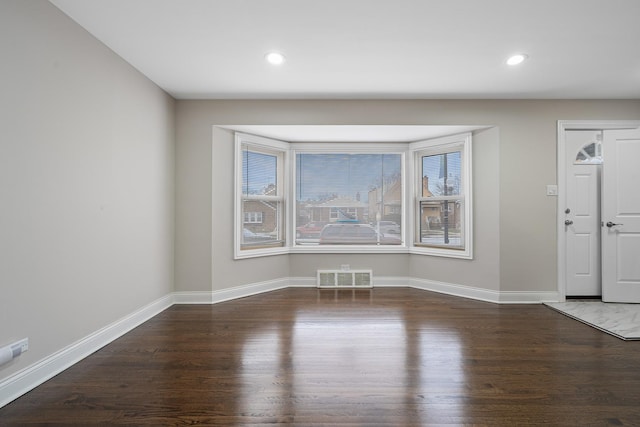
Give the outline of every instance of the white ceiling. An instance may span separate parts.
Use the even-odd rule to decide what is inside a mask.
[[[50,0],[58,7],[145,75],[177,99],[481,99],[640,98],[640,0],[631,0]],[[263,56],[272,49],[286,54],[287,61],[280,67],[269,66]],[[507,67],[506,57],[515,52],[525,52],[531,57],[519,67]]]

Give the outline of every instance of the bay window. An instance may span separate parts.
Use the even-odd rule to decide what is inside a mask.
[[[244,134],[236,133],[236,175],[235,258],[241,258],[286,253],[399,252],[462,258],[472,258],[471,133],[411,143],[290,143]]]

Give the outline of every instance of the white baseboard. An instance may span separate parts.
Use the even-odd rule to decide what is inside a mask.
[[[290,287],[316,287],[316,277],[290,277],[260,282],[217,291],[187,292],[175,292],[157,300],[121,319],[101,329],[32,365],[14,374],[0,382],[0,408],[29,391],[153,317],[174,304],[213,304]],[[502,292],[436,281],[406,277],[374,277],[374,287],[408,287],[494,303],[535,303],[559,301],[558,292],[518,292],[514,291]]]
[[[217,290],[209,292],[204,291],[200,292],[173,292],[173,300],[175,304],[213,304],[268,292],[289,287],[290,285],[290,278],[282,278],[268,281],[254,283],[221,290]]]
[[[173,300],[174,304],[213,304],[213,292],[209,291],[186,291],[184,292],[172,292]]]
[[[514,304],[522,303],[526,304],[559,301],[559,296],[557,292],[531,292],[509,291],[498,291],[425,279],[411,278],[412,277],[378,276],[373,276],[374,287],[408,287],[493,303]],[[174,294],[174,304],[213,304],[289,287],[316,287],[316,277],[290,277],[240,286],[220,291],[204,292],[176,292]]]
[[[410,277],[392,277],[394,276],[384,277],[377,276],[373,275],[373,283],[374,287],[410,287]]]
[[[12,375],[0,382],[0,408],[48,380],[131,330],[165,310],[173,304],[173,298],[170,294],[143,307],[113,323],[104,327],[80,340],[46,357],[40,361]]]
[[[285,288],[289,286],[289,278],[281,278],[283,279],[278,279],[261,282],[235,287],[229,289],[213,291],[212,294],[212,303],[217,303],[255,295]]]
[[[483,301],[501,304],[531,304],[547,302],[559,301],[559,293],[546,291],[534,292],[508,291],[498,291],[461,285],[435,281],[424,279],[410,278],[409,281],[411,287],[440,293]]]
[[[292,277],[290,278],[289,279],[289,287],[316,287],[317,285],[317,278],[315,277]]]
[[[500,292],[486,289],[467,286],[424,279],[409,278],[410,287],[430,291],[461,297],[477,300],[496,303],[500,302]]]
[[[555,291],[526,292],[520,291],[501,291],[499,303],[508,304],[526,304],[550,302],[556,302],[560,301],[560,297],[559,292]]]

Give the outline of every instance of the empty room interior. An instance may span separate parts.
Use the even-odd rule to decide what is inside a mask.
[[[639,425],[640,415],[640,160],[640,2],[629,0],[338,1],[252,0],[0,0],[0,129],[0,425],[390,425]],[[624,321],[612,318],[627,309]]]

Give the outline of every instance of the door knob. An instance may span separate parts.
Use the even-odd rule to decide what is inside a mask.
[[[606,223],[606,226],[610,228],[616,226],[620,226],[624,224],[619,223],[614,223],[610,221]]]
[[[567,227],[568,226],[573,224],[573,221],[568,219],[564,221],[564,223]]]

